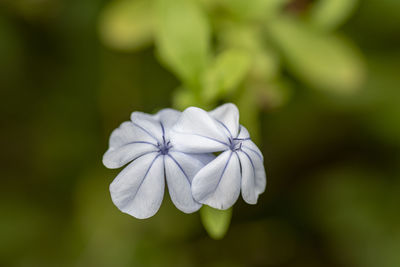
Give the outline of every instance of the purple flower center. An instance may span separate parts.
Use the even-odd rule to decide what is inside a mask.
[[[230,138],[229,141],[229,146],[232,151],[234,151],[241,150],[242,144],[242,140],[239,140],[235,138]]]
[[[172,146],[170,142],[171,141],[166,141],[164,135],[163,138],[163,142],[161,143],[157,143],[157,146],[159,150],[157,151],[163,155],[167,155],[169,151],[169,150]]]

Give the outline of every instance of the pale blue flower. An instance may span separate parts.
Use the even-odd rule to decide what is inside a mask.
[[[165,176],[171,198],[176,207],[187,214],[197,211],[202,205],[194,200],[191,191],[192,178],[201,168],[214,157],[207,154],[192,154],[181,151],[175,147],[175,141],[170,136],[170,130],[180,116],[180,112],[170,109],[164,109],[155,115],[151,115],[139,112],[132,112],[131,121],[124,122],[112,132],[109,143],[109,148],[103,157],[103,164],[109,168],[119,168],[130,162],[118,175],[110,185],[111,196],[114,203],[121,211],[141,219],[151,217],[158,211],[164,195],[165,185]]]
[[[241,191],[242,197],[244,201],[250,204],[256,204],[259,195],[264,192],[266,185],[266,179],[265,170],[263,164],[263,156],[259,149],[251,140],[248,132],[245,127],[239,124],[239,113],[237,107],[233,104],[225,104],[208,113],[200,108],[192,107],[185,110],[171,132],[171,135],[175,141],[174,146],[181,151],[188,153],[202,153],[221,152],[216,158],[201,169],[194,177],[192,183],[192,192],[194,199],[203,204],[219,209],[229,209],[237,200]]]

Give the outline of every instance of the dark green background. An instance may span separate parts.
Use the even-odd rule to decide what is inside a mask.
[[[117,52],[104,47],[99,40],[97,28],[98,15],[106,0],[62,0],[24,1],[2,0],[0,4],[0,71],[1,121],[0,250],[0,265],[7,266],[273,266],[308,267],[327,266],[400,267],[400,6],[397,0],[363,0],[348,22],[339,29],[360,47],[367,64],[367,78],[360,92],[350,96],[340,96],[310,89],[288,75],[294,86],[294,92],[289,102],[280,108],[263,112],[260,119],[261,131],[260,146],[264,154],[268,180],[267,189],[256,206],[247,205],[241,199],[234,207],[232,224],[226,237],[220,241],[211,240],[201,225],[198,213],[186,216],[173,206],[167,194],[159,212],[149,220],[139,220],[121,213],[111,202],[108,186],[119,170],[107,170],[100,162],[107,147],[109,134],[135,110],[150,112],[171,106],[173,89],[179,85],[178,80],[158,63],[154,55],[154,46],[135,53]]]

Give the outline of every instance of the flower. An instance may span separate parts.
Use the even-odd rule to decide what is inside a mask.
[[[249,133],[246,128],[239,124],[239,113],[237,107],[233,104],[225,104],[212,111],[208,112],[196,107],[191,107],[185,110],[178,121],[173,128],[171,135],[175,141],[174,146],[178,149],[187,153],[204,153],[221,152],[216,158],[201,169],[194,177],[192,183],[192,192],[194,199],[203,204],[219,209],[228,209],[235,203],[238,198],[241,190],[243,200],[250,204],[256,204],[259,195],[264,192],[266,185],[266,179],[265,170],[263,164],[263,156],[259,149],[250,139]]]
[[[191,184],[193,176],[214,157],[209,154],[190,154],[175,148],[174,141],[170,136],[170,130],[179,117],[181,113],[172,109],[164,109],[155,115],[151,115],[140,112],[132,112],[130,121],[123,122],[120,126],[112,132],[109,142],[109,148],[103,157],[103,164],[109,168],[119,168],[130,162],[118,175],[110,185],[110,191],[113,202],[121,211],[141,219],[152,217],[158,210],[163,199],[165,184],[164,173],[171,198],[176,207],[186,213],[196,212],[202,205],[193,199],[191,191]]]

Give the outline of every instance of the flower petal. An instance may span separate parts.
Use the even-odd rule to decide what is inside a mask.
[[[173,128],[171,134],[172,143],[174,148],[180,151],[191,153],[208,153],[224,150],[228,147],[229,139],[224,131],[223,127],[205,111],[199,108],[194,107],[190,107],[183,112],[180,118]]]
[[[107,168],[112,169],[119,168],[123,166],[133,160],[143,155],[153,152],[157,152],[158,148],[154,145],[150,143],[145,143],[138,141],[136,142],[132,142],[117,148],[109,148],[106,152],[103,157],[103,163]]]
[[[179,151],[173,150],[171,151],[176,151],[176,152],[185,154],[195,158],[204,164],[203,165],[203,166],[208,164],[210,162],[216,158],[212,153],[197,154],[193,153],[187,153]]]
[[[119,127],[112,132],[109,143],[109,148],[103,157],[103,164],[108,168],[118,168],[133,160],[139,156],[143,155],[152,151],[157,151],[156,142],[152,137],[129,121],[122,123]]]
[[[191,213],[197,211],[201,206],[201,204],[194,200],[192,194],[191,187],[191,183],[194,176],[204,165],[202,161],[194,157],[184,153],[176,152],[171,152],[164,157],[165,163],[166,178],[170,195],[173,202],[177,208],[186,213]]]
[[[133,112],[131,115],[131,120],[133,124],[149,137],[153,139],[156,143],[158,142],[162,142],[163,131],[161,125],[161,124],[157,117],[155,116],[140,112]]]
[[[214,160],[200,170],[195,176],[192,183],[192,192],[195,199],[199,202],[210,206],[217,209],[228,209],[235,203],[238,198],[240,191],[240,181],[241,177],[239,160],[237,155],[233,152],[229,150],[222,153]]]
[[[242,142],[242,148],[245,148],[253,153],[259,157],[262,162],[263,162],[263,156],[261,152],[255,143],[250,140],[246,140]]]
[[[162,157],[156,153],[151,153],[138,158],[124,169],[119,174],[110,185],[110,191],[113,202],[121,211],[140,219],[148,218],[154,215],[158,210],[161,204],[163,198],[165,185],[164,178],[164,170]]]
[[[213,117],[227,130],[229,135],[232,137],[236,137],[239,129],[239,113],[238,109],[235,105],[231,103],[227,103],[227,104],[222,105],[213,110],[208,113]]]
[[[132,122],[128,121],[122,123],[119,127],[114,130],[111,134],[109,142],[109,147],[111,148],[115,148],[120,147],[127,144],[128,143],[139,141],[151,143],[156,143],[153,138],[146,133],[142,130],[134,125]]]
[[[241,189],[242,199],[249,204],[256,204],[259,195],[265,190],[266,184],[266,180],[265,171],[262,160],[255,154],[243,148],[242,151],[238,151],[237,154],[240,160],[242,173],[241,185]]]
[[[159,111],[155,116],[156,118],[162,122],[166,130],[169,129],[171,129],[178,120],[181,114],[181,112],[173,109],[167,108]]]
[[[239,128],[239,133],[237,137],[237,139],[250,139],[250,135],[247,129],[242,125],[240,125]]]

